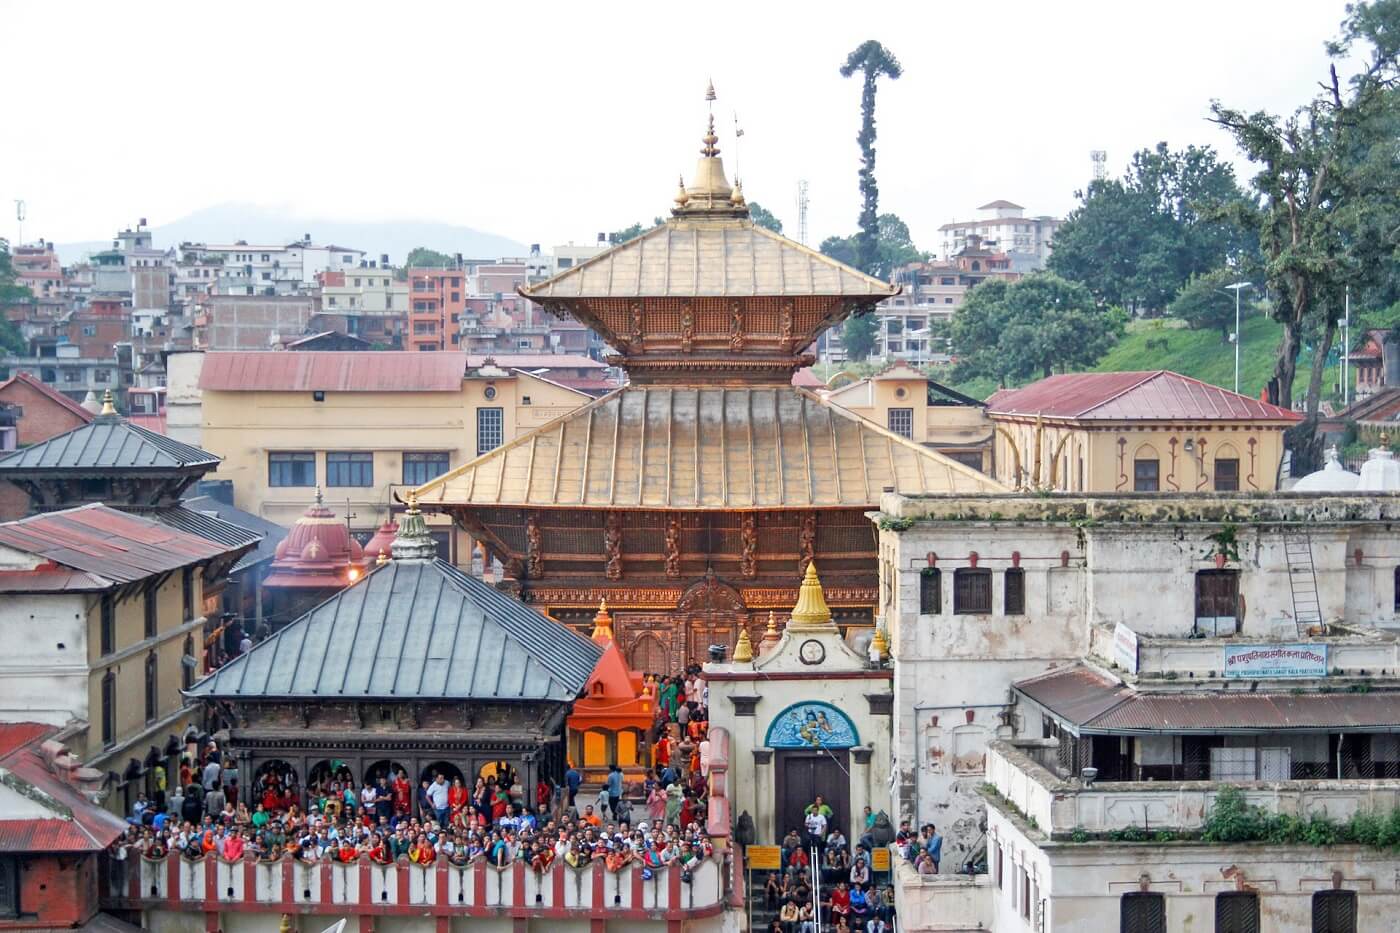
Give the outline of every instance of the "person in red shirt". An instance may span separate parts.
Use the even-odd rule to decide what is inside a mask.
[[[665,768],[670,762],[672,742],[668,734],[663,734],[660,739],[656,742],[654,753],[657,766]]]
[[[399,816],[405,816],[409,814],[411,806],[411,785],[407,780],[405,772],[401,768],[393,780],[392,788],[395,814]]]
[[[448,792],[448,801],[450,812],[450,824],[455,825],[461,825],[469,797],[460,777],[454,778]]]

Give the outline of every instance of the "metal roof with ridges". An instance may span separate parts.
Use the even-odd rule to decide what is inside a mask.
[[[1031,416],[1085,420],[1224,421],[1268,421],[1292,423],[1303,419],[1300,414],[1168,370],[1102,373],[1075,373],[1054,375],[1019,389],[998,391],[988,398],[988,414]]]
[[[92,504],[65,510],[40,514],[0,525],[0,545],[43,558],[98,579],[74,578],[71,589],[102,589],[112,585],[132,582],[208,560],[234,550],[229,546],[100,504]],[[7,576],[6,589],[14,593],[22,584],[23,572]]]
[[[425,484],[416,492],[423,504],[524,505],[546,507],[722,509],[869,506],[878,503],[883,487],[892,486],[902,494],[1005,492],[1005,488],[994,479],[793,386],[752,387],[628,386],[581,407]]]
[[[162,470],[217,466],[221,459],[215,454],[177,441],[129,422],[118,416],[106,415],[65,433],[16,451],[0,459],[0,474],[58,470]]]
[[[898,293],[898,288],[744,219],[724,222],[677,219],[662,224],[626,242],[613,247],[545,281],[518,289],[523,296],[537,300],[636,297],[865,296],[887,297]]]
[[[473,699],[483,701],[571,701],[584,686],[602,651],[596,644],[441,560],[393,561],[380,567],[187,690],[190,697],[241,698]]]

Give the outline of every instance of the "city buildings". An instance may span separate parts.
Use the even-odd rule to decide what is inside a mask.
[[[1015,389],[997,391],[987,401],[987,413],[996,428],[994,450],[995,476],[1010,487],[1081,492],[1244,492],[1277,490],[1284,451],[1284,431],[1302,420],[1302,415],[1178,374],[1162,371],[1061,374]]]
[[[1064,220],[1045,215],[1026,217],[1022,206],[1000,199],[979,206],[977,219],[951,222],[939,227],[943,237],[941,254],[946,261],[977,242],[1006,254],[1010,260],[1010,272],[1024,273],[1043,269],[1051,251],[1053,235]]]
[[[466,307],[466,272],[460,265],[450,268],[412,268],[408,269],[409,299],[408,323],[405,338],[405,349],[416,351],[455,349],[459,339],[459,320]]]

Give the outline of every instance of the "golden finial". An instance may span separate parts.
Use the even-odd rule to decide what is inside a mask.
[[[779,635],[776,620],[776,614],[773,610],[769,610],[767,626],[765,633],[765,637],[770,634],[776,637]]]
[[[733,654],[733,660],[737,663],[747,663],[752,662],[754,656],[752,643],[747,628],[741,626],[738,638]]]
[[[888,658],[889,654],[889,647],[887,638],[882,628],[876,628],[872,637],[871,646],[877,650],[880,658],[883,660]]]
[[[759,654],[766,654],[781,641],[781,634],[777,626],[776,613],[771,610],[768,615],[767,626],[759,644]]]
[[[678,191],[674,199],[677,206],[681,208],[685,207],[689,201],[689,196],[685,188],[683,175],[678,178]]]
[[[708,126],[706,135],[701,139],[705,144],[701,151],[702,155],[708,158],[716,157],[720,151],[716,144],[718,142],[718,138],[715,132],[713,114],[710,114],[708,120]]]
[[[602,598],[594,620],[594,628],[590,638],[597,643],[605,645],[613,642],[612,621],[606,605],[606,599]]]
[[[417,496],[415,491],[409,490],[406,495],[406,510],[409,512],[418,512],[418,503]]]
[[[376,565],[382,566],[390,561],[390,558],[387,550],[381,550],[376,559]]]
[[[1389,445],[1389,437],[1388,432],[1382,431],[1380,435],[1380,446],[1386,449]],[[104,404],[104,413],[106,413],[106,409]],[[110,397],[110,390],[108,393],[108,397]]]
[[[824,592],[815,568],[815,561],[808,564],[800,589],[798,601],[791,614],[790,625],[799,628],[819,628],[834,627],[832,615],[824,597]]]
[[[735,184],[731,196],[731,204],[736,207],[742,207],[746,205],[746,201],[742,192],[742,184],[740,180],[736,178]]]
[[[279,933],[293,933],[295,928],[291,917],[289,914],[283,913],[279,927]]]
[[[716,100],[717,96],[712,79],[711,79],[708,84],[705,98],[707,102],[712,102]]]
[[[115,416],[117,413],[114,404],[114,398],[111,390],[107,389],[104,393],[100,412],[100,416]]]

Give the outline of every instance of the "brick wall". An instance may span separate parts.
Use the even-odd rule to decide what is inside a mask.
[[[98,910],[97,859],[95,855],[72,856],[36,855],[20,857],[19,886],[19,903],[20,917],[14,920],[0,920],[0,930],[64,929],[80,925],[92,918]]]

